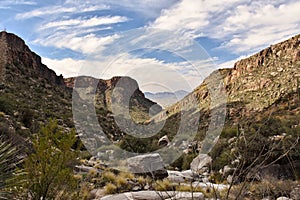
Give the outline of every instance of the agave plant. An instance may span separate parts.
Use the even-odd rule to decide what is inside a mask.
[[[20,161],[16,148],[11,145],[0,138],[0,200],[5,199],[11,199],[10,197],[10,193],[8,189],[11,185],[9,185],[13,183],[14,176],[13,174],[16,166]]]

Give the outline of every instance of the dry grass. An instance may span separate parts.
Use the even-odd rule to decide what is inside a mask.
[[[109,183],[104,187],[105,191],[105,194],[115,194],[117,191],[117,186],[111,183]]]

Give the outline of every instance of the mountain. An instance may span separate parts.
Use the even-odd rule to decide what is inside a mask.
[[[227,105],[238,104],[243,106],[239,112],[238,116],[244,116],[261,111],[269,107],[281,98],[291,93],[295,93],[299,89],[300,65],[300,34],[290,39],[275,45],[273,45],[250,57],[236,62],[233,68],[225,69],[220,69],[214,72],[204,80],[202,84],[180,101],[166,109],[169,116],[176,114],[181,111],[182,105],[198,103],[200,109],[208,110],[210,106],[211,96],[211,91],[217,90],[221,83],[223,85],[226,92],[227,100]],[[233,115],[236,109],[236,107],[228,110],[229,115]],[[163,114],[156,116],[156,119],[162,118]],[[211,84],[211,88],[207,87]]]
[[[115,101],[122,102],[126,102],[127,99],[121,99],[128,96],[131,117],[137,121],[144,121],[150,118],[149,113],[151,107],[153,114],[156,114],[162,110],[162,108],[154,102],[146,98],[139,88],[137,81],[129,77],[123,76],[124,77],[117,76],[107,80],[98,79],[91,77],[86,77],[73,77],[64,79],[65,83],[68,88],[88,88],[95,85],[95,91],[96,105],[98,109],[106,109],[112,113],[112,97],[115,97]],[[125,94],[117,94],[115,88],[124,90]],[[131,90],[133,94],[126,94]],[[85,93],[89,93],[87,89]]]
[[[183,90],[178,90],[173,93],[171,92],[160,92],[156,93],[146,92],[145,93],[146,98],[150,99],[156,102],[160,105],[164,107],[165,108],[179,101],[185,96],[189,93],[188,92]]]
[[[0,118],[1,134],[9,138],[14,138],[18,137],[22,140],[29,137],[32,134],[38,132],[40,124],[44,124],[50,118],[54,118],[59,119],[59,124],[67,129],[74,127],[72,111],[72,91],[74,95],[73,86],[82,87],[81,83],[90,84],[96,84],[95,101],[96,111],[100,122],[105,124],[108,133],[114,133],[117,126],[113,120],[110,105],[112,92],[118,82],[123,83],[118,85],[119,88],[134,88],[132,97],[129,102],[130,110],[130,115],[137,121],[141,121],[145,119],[149,119],[149,112],[156,113],[162,109],[155,103],[145,98],[144,94],[139,90],[137,82],[129,77],[114,77],[108,80],[103,80],[90,77],[80,77],[64,79],[62,75],[57,76],[56,73],[41,62],[41,57],[31,51],[22,39],[14,34],[3,31],[0,34]],[[120,101],[119,97],[115,94],[115,99]]]
[[[22,39],[13,34],[5,32],[0,32],[0,89],[0,113],[2,131],[1,134],[7,137],[14,137],[14,141],[17,136],[25,138],[38,131],[40,123],[44,123],[48,118],[59,118],[65,126],[68,127],[72,126],[71,99],[71,93],[65,86],[63,76],[57,76],[55,72],[44,65],[41,61],[41,57],[31,51]]]
[[[275,172],[271,177],[292,178],[299,177],[300,149],[300,72],[300,34],[287,40],[269,47],[245,59],[236,62],[233,68],[219,69],[210,74],[196,89],[181,100],[155,116],[150,120],[160,123],[166,120],[165,126],[159,136],[166,135],[174,140],[174,148],[188,148],[187,144],[191,144],[202,153],[208,154],[213,158],[212,169],[217,173],[226,167],[235,168],[238,178],[237,182],[247,179],[254,180],[266,169],[272,172],[270,166],[279,168],[282,172],[287,165],[291,169],[284,175]],[[173,165],[179,168],[183,166],[177,163]],[[197,135],[191,135],[194,131]]]

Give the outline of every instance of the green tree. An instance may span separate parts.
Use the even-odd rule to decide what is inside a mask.
[[[44,127],[42,127],[38,135],[37,134],[33,141],[33,148],[34,152],[25,160],[24,169],[26,182],[24,186],[25,190],[24,193],[28,199],[40,200],[61,199],[71,199],[75,198],[77,187],[78,189],[78,182],[74,177],[72,168],[76,161],[77,151],[72,149],[72,147],[76,141],[75,131],[73,130],[68,133],[64,132],[58,125],[56,120],[52,120]]]

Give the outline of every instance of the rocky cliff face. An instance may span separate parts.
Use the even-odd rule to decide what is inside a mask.
[[[4,31],[0,33],[0,71],[2,78],[2,80],[6,79],[10,80],[17,81],[17,75],[20,75],[30,77],[35,77],[48,80],[49,82],[57,85],[64,86],[63,76],[57,76],[55,72],[44,65],[41,61],[41,57],[36,54],[30,50],[23,40],[17,36],[13,34]],[[18,73],[13,75],[4,72],[13,70]],[[12,68],[9,70],[6,68],[8,67]]]
[[[250,57],[239,61],[235,63],[234,68],[217,70],[204,80],[204,82],[191,93],[182,100],[167,109],[169,116],[180,112],[182,107],[188,105],[192,105],[196,103],[199,105],[199,110],[203,109],[206,110],[210,108],[211,102],[211,92],[213,91],[217,92],[220,88],[220,82],[223,84],[226,91],[228,104],[232,104],[237,103],[241,104],[243,108],[238,111],[240,115],[247,115],[252,112],[259,111],[270,106],[282,97],[290,93],[296,92],[300,85],[300,34],[290,39],[275,45],[273,45]],[[237,112],[236,108],[229,108],[229,115]],[[162,119],[164,115],[162,114],[156,116],[156,119]],[[208,85],[213,86],[208,90]]]
[[[229,102],[244,101],[249,109],[260,110],[270,106],[280,97],[296,91],[299,86],[298,81],[300,65],[300,35],[299,35],[276,45],[273,45],[250,57],[237,62],[224,78],[224,82],[229,98]]]
[[[78,77],[66,78],[65,81],[66,86],[72,88],[74,87],[79,88],[86,88],[85,90],[86,94],[95,95],[96,106],[99,108],[106,109],[112,111],[111,107],[112,101],[113,90],[117,87],[121,88],[125,92],[121,93],[114,93],[114,97],[116,101],[121,103],[127,100],[123,98],[130,98],[130,105],[132,117],[136,119],[136,121],[142,121],[149,118],[149,108],[154,108],[157,110],[151,110],[157,113],[161,111],[161,107],[154,102],[146,98],[144,94],[140,90],[137,82],[133,79],[129,77],[123,77],[117,76],[107,80],[98,79],[91,77]],[[134,90],[133,94],[129,97],[128,96],[129,88]],[[96,90],[92,92],[91,90],[96,85]],[[95,94],[89,94],[93,92]]]

